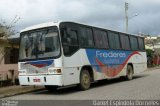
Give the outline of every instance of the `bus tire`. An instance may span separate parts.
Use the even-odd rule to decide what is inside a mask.
[[[80,77],[80,82],[79,86],[81,90],[86,90],[90,88],[91,82],[91,77],[88,70],[87,69],[83,69],[81,72]]]
[[[126,76],[126,80],[132,80],[133,78],[133,69],[131,65],[128,65],[127,67]]]
[[[57,91],[58,86],[46,85],[45,84],[45,88],[49,91],[52,92]]]

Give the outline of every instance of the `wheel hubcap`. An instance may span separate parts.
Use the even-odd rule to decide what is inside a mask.
[[[83,83],[85,86],[89,84],[89,76],[86,74],[84,74],[83,77]]]

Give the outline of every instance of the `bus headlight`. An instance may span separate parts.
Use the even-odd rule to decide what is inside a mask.
[[[60,74],[61,74],[61,69],[59,69],[49,68],[48,71],[49,73]]]

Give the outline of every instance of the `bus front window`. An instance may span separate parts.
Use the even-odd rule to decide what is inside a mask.
[[[38,30],[33,31],[29,32],[31,31],[24,33],[22,33],[21,37],[19,58],[20,60],[29,59],[40,59],[54,57],[52,58],[59,56],[60,54],[60,45],[59,41],[58,32],[57,28],[54,28],[50,29],[45,29],[40,31]]]

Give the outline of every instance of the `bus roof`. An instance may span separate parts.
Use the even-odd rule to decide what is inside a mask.
[[[54,26],[58,26],[60,22],[46,22],[48,23],[43,23],[31,26],[24,29],[19,32],[23,32],[27,31],[41,28]]]
[[[124,32],[120,32],[120,31],[113,30],[106,28],[99,27],[90,25],[88,25],[81,23],[69,21],[58,21],[56,22],[48,22],[35,25],[28,27],[20,31],[21,32],[23,32],[36,29],[48,27],[55,26],[59,26],[60,23],[73,23],[81,25],[89,26],[90,27],[104,29],[116,32],[120,33],[124,34],[122,33],[126,34],[140,37],[144,37],[143,36],[139,36],[137,35]]]

